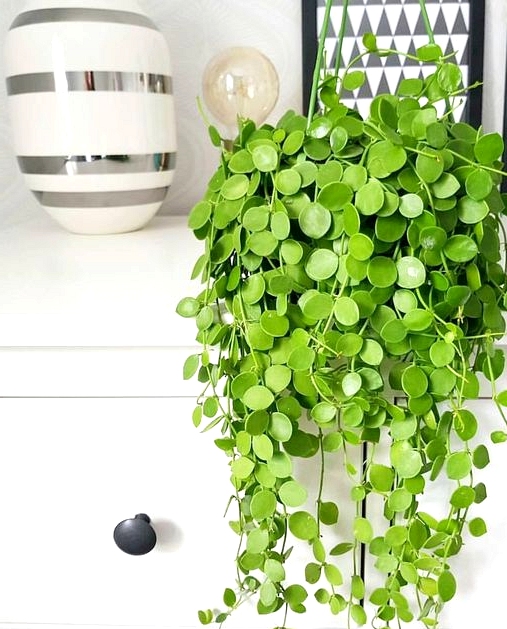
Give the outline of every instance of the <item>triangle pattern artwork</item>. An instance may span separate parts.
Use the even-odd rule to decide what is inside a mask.
[[[420,10],[419,0],[350,0],[346,30],[339,67],[343,69],[353,60],[355,69],[367,69],[365,85],[352,93],[345,93],[342,98],[345,104],[358,110],[363,116],[367,116],[372,98],[387,88],[395,91],[402,79],[429,76],[434,70],[434,66],[428,65],[421,67],[418,61],[406,57],[404,53],[414,56],[417,48],[429,42]],[[435,35],[435,39],[446,55],[452,50],[455,54],[454,62],[458,63],[462,72],[464,85],[468,85],[469,69],[469,56],[470,0],[426,0],[428,15]],[[336,63],[337,35],[340,29],[342,14],[341,2],[337,2],[331,11],[331,22],[330,35],[326,40],[326,56],[330,68],[334,68]],[[360,55],[365,50],[361,38],[367,31],[376,33],[379,48],[397,49],[402,54],[380,57],[374,54]],[[322,26],[326,0],[317,0],[317,23],[319,33]],[[455,112],[455,119],[463,119],[466,97],[460,97]]]

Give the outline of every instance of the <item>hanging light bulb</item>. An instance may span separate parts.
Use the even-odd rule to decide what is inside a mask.
[[[202,85],[205,104],[215,118],[231,129],[236,127],[238,117],[251,119],[258,125],[262,124],[269,115],[277,102],[279,91],[278,75],[271,61],[256,49],[251,47],[235,47],[224,50],[214,57],[208,64],[204,71]]]

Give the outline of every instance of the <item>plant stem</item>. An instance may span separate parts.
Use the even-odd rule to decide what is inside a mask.
[[[342,53],[343,42],[344,40],[348,15],[348,10],[349,0],[343,0],[342,13],[341,21],[337,44],[336,51],[335,72],[335,76],[338,76],[338,71],[340,66],[340,62]]]
[[[323,23],[319,38],[319,42],[314,71],[307,120],[307,130],[311,122],[316,108],[318,91],[318,87],[323,61],[326,36],[329,28],[330,14],[333,3],[333,0],[326,0],[326,5]]]
[[[435,42],[434,34],[431,25],[426,7],[426,4],[425,0],[419,0],[419,4],[425,27],[426,32],[430,41],[433,45]]]

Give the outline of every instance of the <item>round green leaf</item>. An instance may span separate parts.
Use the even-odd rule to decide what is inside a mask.
[[[396,441],[403,440],[408,440],[417,430],[418,424],[417,419],[413,416],[409,416],[398,419],[394,419],[391,421],[390,430],[392,438]]]
[[[400,198],[399,212],[404,216],[408,218],[414,218],[422,214],[424,207],[423,201],[419,195],[411,193],[404,195]]]
[[[261,273],[249,276],[243,283],[241,290],[241,296],[244,302],[249,305],[254,304],[260,300],[263,296],[266,288],[265,281]]]
[[[404,288],[413,289],[423,285],[426,279],[426,271],[422,262],[418,259],[412,256],[406,256],[399,259],[396,264],[398,278],[397,279],[397,283]]]
[[[353,528],[353,534],[356,540],[362,543],[369,543],[373,538],[373,529],[371,523],[365,518],[359,516],[355,518]]]
[[[303,249],[300,243],[291,239],[288,239],[281,243],[280,251],[283,258],[287,264],[295,265],[298,264],[303,256]]]
[[[450,237],[443,250],[447,258],[454,262],[460,263],[472,260],[478,254],[478,247],[474,240],[468,236],[459,234]]]
[[[350,71],[343,77],[343,88],[349,91],[353,91],[357,89],[363,85],[366,79],[366,75],[364,71],[358,70]]]
[[[282,148],[283,152],[287,155],[292,155],[298,152],[301,148],[303,144],[305,136],[304,132],[301,130],[295,130],[290,133],[285,139],[283,143]]]
[[[437,583],[438,587],[438,593],[440,597],[443,602],[447,602],[453,598],[456,592],[456,581],[454,577],[451,572],[445,570],[439,575]]]
[[[392,485],[394,481],[394,471],[392,468],[379,464],[372,464],[369,469],[369,480],[374,489],[379,492],[388,492],[392,489]]]
[[[264,377],[266,385],[273,393],[278,393],[284,390],[290,383],[292,374],[291,370],[285,365],[272,365],[265,370]]]
[[[335,274],[338,268],[339,260],[337,254],[330,250],[326,249],[317,249],[312,252],[306,262],[305,269],[308,276],[317,281],[321,281],[327,279]]]
[[[355,301],[348,297],[340,297],[335,301],[334,308],[334,316],[339,323],[346,326],[351,326],[356,324],[359,320],[359,309]]]
[[[425,62],[437,61],[437,60],[444,55],[440,46],[434,43],[430,43],[422,46],[418,48],[416,52],[419,60]]]
[[[472,463],[470,455],[467,451],[461,451],[450,454],[446,462],[446,472],[448,477],[452,480],[460,480],[466,477],[470,472],[472,467]]]
[[[385,141],[378,141],[370,147],[367,158],[367,169],[372,177],[381,178],[385,178],[402,168],[405,164],[407,159],[407,155],[405,150],[402,146],[396,145],[386,139]]]
[[[304,540],[314,540],[318,535],[318,527],[317,522],[311,514],[305,511],[299,511],[290,515],[288,522],[290,531],[296,538]]]
[[[278,412],[274,412],[271,417],[269,428],[269,433],[276,441],[285,442],[291,438],[293,430],[292,424],[289,418],[285,414]]]
[[[286,239],[290,233],[290,221],[287,214],[281,211],[279,211],[272,214],[270,224],[271,230],[276,239],[281,241]]]
[[[389,495],[388,500],[388,504],[389,508],[396,512],[403,512],[411,506],[413,499],[412,495],[405,487],[401,487],[396,489]]]
[[[252,448],[257,458],[262,460],[267,461],[271,459],[273,455],[273,444],[270,438],[264,434],[259,435],[255,435],[252,440]]]
[[[401,546],[407,541],[408,537],[408,531],[406,527],[400,525],[396,525],[390,527],[385,534],[385,540],[388,545],[392,548]]]
[[[337,411],[336,407],[328,402],[318,402],[311,410],[311,417],[316,421],[320,423],[326,423],[334,420],[336,416]]]
[[[275,559],[269,558],[265,561],[263,570],[267,577],[267,578],[276,583],[285,580],[285,570],[281,562]]]
[[[330,145],[332,150],[334,154],[340,153],[344,149],[347,144],[348,140],[348,134],[346,130],[342,127],[337,126],[333,129],[330,135]]]
[[[309,347],[301,346],[303,347],[296,347],[289,355],[287,363],[290,368],[295,371],[304,371],[309,370],[312,366],[314,362],[315,358],[315,351]]]
[[[319,519],[323,524],[328,525],[333,525],[337,523],[339,517],[339,513],[337,505],[333,502],[320,502],[318,511]]]
[[[248,478],[252,473],[255,467],[255,463],[250,459],[246,457],[242,456],[234,460],[231,464],[231,470],[233,475],[237,478],[242,480]]]
[[[413,365],[406,368],[403,372],[401,380],[402,387],[406,394],[412,397],[419,397],[426,393],[428,386],[428,379],[423,370],[419,367]]]
[[[282,195],[292,195],[298,192],[302,184],[302,179],[300,174],[295,170],[290,168],[282,170],[275,175],[275,187]]]
[[[267,172],[274,171],[278,165],[278,153],[274,147],[266,144],[267,145],[258,145],[253,148],[252,153],[252,159],[255,166],[260,172]],[[223,186],[222,188],[222,195],[223,193]]]
[[[351,397],[355,395],[360,389],[362,385],[362,381],[361,376],[357,373],[347,373],[344,377],[342,381],[342,389],[347,397]]]
[[[429,226],[423,228],[420,232],[419,237],[419,241],[422,248],[427,251],[440,251],[444,246],[447,241],[447,234],[443,228],[435,226]]]
[[[272,458],[267,462],[268,470],[277,478],[286,478],[292,475],[292,465],[291,460],[288,455],[284,452],[275,452]]]
[[[368,172],[364,166],[358,165],[351,165],[346,168],[343,173],[342,182],[350,186],[354,191],[359,190],[362,186],[366,184],[368,176]]]
[[[271,231],[260,231],[251,234],[247,241],[248,248],[257,255],[263,257],[269,256],[278,246],[278,241]]]
[[[481,469],[485,468],[489,464],[490,460],[488,449],[485,445],[481,444],[474,449],[473,456],[473,463],[476,468]]]
[[[181,316],[187,318],[191,318],[195,317],[198,313],[200,308],[200,303],[194,298],[188,297],[184,297],[178,304],[176,308],[176,312]]]
[[[329,142],[324,138],[314,138],[308,137],[305,141],[303,148],[305,153],[311,160],[318,161],[322,161],[326,160],[329,156],[331,152],[331,148]]]
[[[466,224],[473,224],[481,222],[489,213],[489,207],[485,200],[477,201],[470,197],[466,196],[460,199],[457,204],[458,216],[461,221]]]
[[[332,126],[331,120],[324,116],[320,115],[312,120],[308,129],[308,134],[310,137],[319,139],[327,136],[331,130]]]
[[[250,512],[255,520],[261,521],[272,516],[276,509],[277,500],[275,495],[272,491],[266,490],[261,490],[254,494],[250,503]]]
[[[231,391],[233,396],[237,398],[241,398],[244,394],[246,390],[252,387],[258,383],[258,376],[252,372],[244,372],[237,375],[233,380],[231,386]]]
[[[353,333],[346,333],[338,339],[337,345],[336,347],[337,351],[347,357],[351,357],[357,355],[361,349],[363,343],[363,339],[360,335]]]
[[[418,154],[416,161],[416,171],[423,181],[427,183],[434,183],[440,178],[444,170],[444,160],[441,154],[437,151],[433,151],[430,149],[426,149],[424,154]]]
[[[504,152],[504,142],[501,136],[497,133],[491,133],[481,136],[476,143],[474,149],[474,153],[478,161],[482,164],[490,164],[501,158]]]
[[[481,517],[477,517],[472,519],[469,523],[469,529],[472,536],[477,537],[484,535],[487,531],[487,527],[485,522]]]
[[[193,230],[197,230],[203,227],[207,223],[210,218],[211,214],[211,204],[206,201],[200,201],[193,207],[189,215],[188,220],[188,224],[189,228]]]
[[[299,225],[304,234],[311,238],[316,239],[322,238],[328,231],[331,226],[331,212],[318,203],[313,203],[306,207],[299,216]]]
[[[422,460],[421,455],[418,451],[413,449],[408,441],[398,441],[392,444],[390,454],[391,463],[400,477],[403,478],[411,478],[418,475],[422,467]]]
[[[384,357],[384,353],[382,347],[376,340],[372,339],[365,339],[363,345],[359,354],[362,361],[369,365],[375,366],[380,365]]]
[[[476,201],[480,201],[489,196],[493,188],[493,181],[489,173],[483,170],[478,169],[473,171],[467,176],[465,185],[468,196]]]
[[[375,234],[380,241],[389,243],[396,242],[404,236],[407,226],[407,220],[397,212],[389,216],[377,218],[375,224]]]
[[[302,505],[306,502],[308,495],[306,488],[302,485],[294,480],[290,480],[282,484],[279,490],[279,496],[281,501],[288,507],[298,507]]]
[[[382,207],[384,203],[384,190],[382,186],[378,181],[372,180],[360,188],[356,193],[355,204],[358,211],[364,215],[372,215],[378,212]]]
[[[318,320],[321,319],[327,319],[333,310],[334,302],[333,297],[327,292],[320,293],[313,288],[302,295],[298,302],[299,305],[304,315],[310,318]]]
[[[351,201],[353,195],[353,191],[347,184],[340,182],[332,182],[334,183],[329,183],[322,188],[318,195],[317,200],[322,206],[331,211],[337,211],[342,209],[345,205]]]
[[[249,408],[253,410],[263,410],[268,408],[273,403],[274,399],[273,393],[266,387],[261,385],[255,385],[246,390],[241,398],[243,403]]]
[[[434,196],[438,199],[447,199],[452,196],[458,192],[460,188],[460,184],[457,178],[453,175],[449,173],[443,173],[441,177],[431,186],[431,190]]]
[[[474,503],[476,495],[475,490],[471,487],[464,485],[455,490],[452,495],[450,501],[451,505],[456,509],[465,509],[469,507]]]
[[[225,180],[225,181],[221,189],[221,193],[224,198],[228,200],[235,200],[245,196],[247,194],[249,186],[249,178],[243,174],[235,174]]]
[[[404,323],[408,330],[414,332],[418,332],[426,330],[433,322],[433,316],[432,312],[420,309],[415,309],[405,314],[403,318]]]
[[[369,260],[374,250],[374,245],[371,239],[367,236],[360,233],[358,233],[351,236],[349,242],[349,253],[357,260],[364,261]]]
[[[376,256],[370,260],[367,270],[367,275],[369,280],[372,285],[378,288],[385,288],[394,285],[397,279],[397,268],[395,263],[391,258],[383,256]]]
[[[246,548],[247,552],[253,554],[261,553],[268,547],[269,543],[269,535],[268,531],[264,529],[257,528],[252,530],[248,534]]]
[[[442,340],[439,340],[432,344],[429,350],[430,359],[435,367],[443,367],[451,363],[454,359],[456,350],[453,345]]]
[[[267,334],[274,337],[280,337],[285,336],[289,328],[289,321],[287,317],[278,315],[275,310],[265,310],[260,317],[260,324],[263,331]]]

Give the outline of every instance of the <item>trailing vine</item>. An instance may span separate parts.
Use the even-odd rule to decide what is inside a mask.
[[[426,79],[403,79],[396,93],[375,97],[366,120],[341,102],[341,93],[359,88],[366,77],[352,62],[341,75],[322,76],[323,44],[332,3],[328,0],[308,119],[289,110],[274,127],[240,119],[237,139],[225,144],[211,128],[211,138],[222,147],[220,164],[203,199],[190,211],[189,226],[205,246],[192,274],[205,284],[199,295],[180,300],[178,314],[195,318],[202,351],[186,359],[184,378],[198,377],[205,387],[192,416],[195,426],[222,431],[215,443],[229,459],[236,517],[230,524],[238,536],[236,583],[224,590],[224,612],[199,611],[202,623],[223,622],[244,600],[255,598],[259,614],[282,612],[276,623],[285,626],[288,612],[303,613],[309,595],[352,624],[380,627],[418,619],[427,627],[437,627],[442,606],[454,597],[457,585],[451,562],[468,536],[481,536],[487,531],[478,506],[487,495],[479,473],[490,461],[486,444],[478,442],[481,420],[467,404],[479,396],[479,373],[489,380],[503,426],[490,435],[494,443],[506,441],[507,392],[497,390],[496,382],[504,370],[504,354],[495,344],[503,334],[507,271],[502,256],[506,240],[502,219],[506,205],[498,187],[503,173],[500,161],[504,148],[502,137],[454,120],[453,113],[466,91],[459,68],[444,55],[429,30],[429,41],[413,58],[436,67]],[[341,506],[325,484],[327,466],[337,458],[342,463],[355,513],[350,521],[341,518]],[[307,543],[311,556],[298,580],[287,577],[292,546]],[[312,501],[304,477],[298,476],[298,459],[314,459],[319,486]],[[430,513],[424,499],[433,483],[447,488],[441,512]],[[363,578],[364,553],[371,557],[383,583],[372,589]],[[373,498],[383,506],[384,525],[370,519],[364,507]],[[397,51],[379,49],[374,34],[364,36],[365,54],[401,54]]]

